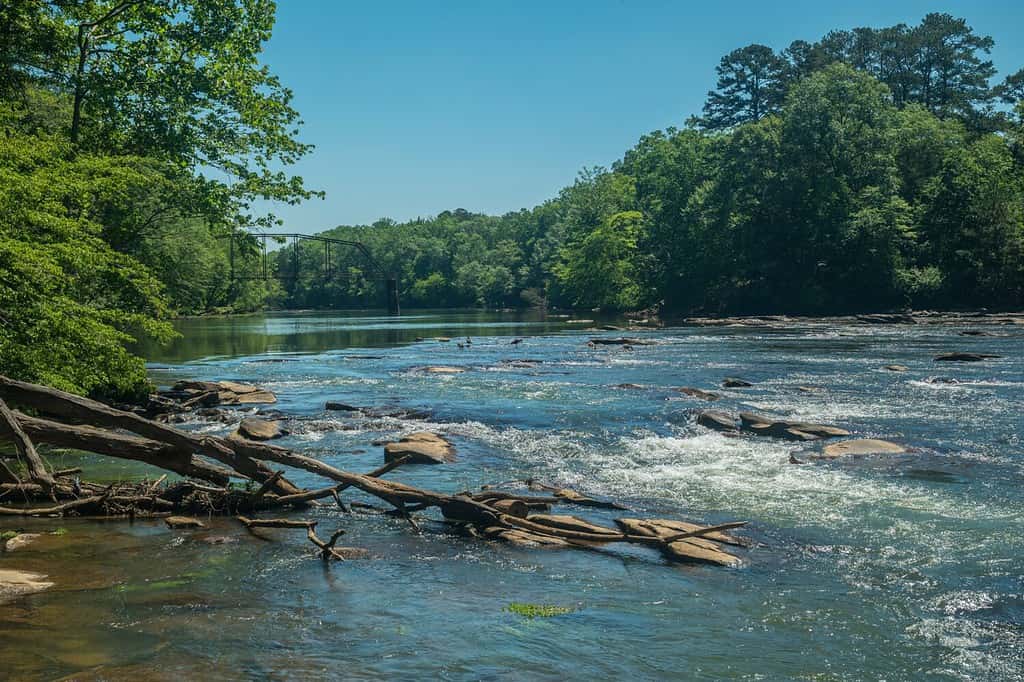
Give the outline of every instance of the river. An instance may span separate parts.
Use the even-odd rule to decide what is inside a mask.
[[[682,327],[628,332],[653,343],[632,348],[588,346],[588,325],[534,314],[413,312],[396,319],[361,313],[298,313],[180,320],[181,341],[149,352],[153,379],[164,386],[180,378],[229,379],[261,384],[276,393],[292,434],[277,442],[346,469],[366,472],[383,463],[379,439],[414,430],[433,430],[450,438],[459,450],[455,464],[402,468],[391,478],[448,492],[530,476],[622,501],[641,514],[712,523],[744,518],[752,523],[741,533],[754,541],[741,568],[669,564],[643,550],[601,552],[528,550],[454,535],[442,524],[425,522],[419,536],[404,521],[324,508],[314,512],[323,531],[346,528],[343,544],[370,550],[372,558],[322,566],[301,531],[271,531],[272,542],[255,538],[230,519],[212,519],[204,532],[168,531],[161,522],[4,521],[4,526],[59,532],[0,559],[0,565],[39,570],[56,584],[51,590],[0,607],[0,677],[98,679],[505,679],[1024,680],[1024,391],[1024,327],[983,327],[994,336],[961,336],[962,326],[811,324],[769,328]],[[715,409],[748,409],[842,426],[858,436],[889,439],[912,448],[905,454],[792,465],[822,447],[754,436],[728,437],[695,425],[696,413],[710,405],[677,392],[682,385],[720,392]],[[427,421],[324,411],[327,399],[378,409],[424,411]],[[530,619],[506,610],[513,601],[571,608],[566,615]],[[980,363],[935,363],[932,356],[947,351],[993,352],[1004,357]],[[139,467],[106,464],[102,475],[112,478],[139,476]],[[425,365],[463,366],[464,373],[440,376],[416,370]],[[194,421],[186,427],[225,434],[233,425]],[[751,388],[720,389],[727,375],[749,380]],[[906,373],[883,370],[891,362],[906,365]],[[610,514],[583,514],[607,522]]]

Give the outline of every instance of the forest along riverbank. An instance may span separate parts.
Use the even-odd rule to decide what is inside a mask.
[[[181,321],[186,342],[153,363],[152,376],[166,388],[180,380],[245,382],[275,393],[277,403],[191,411],[179,425],[201,435],[229,435],[245,417],[273,421],[284,434],[271,442],[350,471],[369,471],[385,463],[382,442],[430,431],[455,446],[455,462],[399,469],[391,480],[446,493],[530,478],[625,503],[631,514],[714,522],[751,519],[742,568],[659,565],[640,549],[617,558],[598,552],[540,551],[458,537],[427,522],[417,535],[404,519],[318,509],[322,534],[345,527],[342,543],[368,551],[370,559],[335,564],[325,574],[304,531],[270,530],[273,542],[258,541],[235,521],[202,518],[207,528],[172,532],[159,520],[97,526],[72,519],[0,521],[6,527],[42,532],[39,540],[2,556],[1,562],[44,574],[54,587],[0,609],[6,669],[28,672],[199,670],[207,666],[261,674],[319,670],[356,659],[367,674],[442,674],[471,677],[503,670],[538,676],[558,674],[571,651],[582,674],[652,676],[687,670],[713,677],[759,673],[779,677],[826,673],[839,668],[915,680],[922,670],[935,677],[1013,679],[1020,645],[1022,544],[1021,332],[1011,324],[973,318],[927,325],[797,320],[729,321],[730,326],[585,331],[587,324],[498,315],[432,313],[396,319],[330,313]],[[867,440],[888,442],[903,451],[856,456],[856,448],[819,460],[827,448]],[[505,609],[514,601],[550,605],[570,612],[532,620]],[[252,654],[236,644],[254,637],[277,642],[287,661]],[[625,514],[620,510],[576,509],[570,512],[604,525]],[[23,626],[44,627],[62,644],[47,652]],[[144,474],[133,464],[102,465],[111,480]],[[755,644],[770,652],[756,661],[736,659],[735,647]],[[734,420],[727,433],[706,426],[710,410]],[[288,469],[296,486],[311,486],[313,478]],[[806,441],[815,426],[835,438]],[[381,593],[381,584],[403,585],[401,595]],[[950,352],[976,361],[935,361]],[[491,631],[506,632],[500,641],[471,634]],[[327,410],[328,400],[355,409]],[[105,548],[122,548],[116,563]]]

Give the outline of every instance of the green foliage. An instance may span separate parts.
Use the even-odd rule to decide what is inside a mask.
[[[716,69],[717,77],[716,90],[710,91],[703,109],[704,117],[694,120],[706,129],[724,129],[748,122],[757,121],[765,116],[778,111],[783,101],[789,66],[784,58],[775,54],[769,47],[757,43],[733,51],[722,58]]]
[[[556,264],[554,272],[573,304],[577,306],[619,310],[635,308],[641,302],[641,289],[638,281],[637,248],[643,229],[643,214],[637,211],[628,211],[611,215],[579,241],[568,244],[563,251],[563,262]]]
[[[89,0],[73,3],[14,0],[0,4],[0,227],[0,372],[107,399],[137,397],[148,388],[142,360],[125,349],[139,337],[166,339],[172,332],[163,320],[172,313],[258,309],[281,292],[277,284],[228,282],[229,242],[225,237],[240,225],[272,225],[274,216],[250,216],[254,200],[298,201],[313,195],[284,170],[310,149],[297,140],[298,113],[290,106],[291,94],[258,58],[273,26],[275,6],[271,0]]]
[[[153,337],[169,337],[170,327],[155,320],[167,315],[161,284],[135,259],[115,251],[101,237],[100,217],[112,210],[127,210],[124,204],[134,188],[150,182],[144,161],[133,157],[110,158],[87,155],[70,156],[68,144],[57,137],[21,135],[9,127],[12,114],[8,109],[0,118],[5,134],[0,154],[0,372],[71,391],[107,397],[128,397],[144,391],[148,386],[142,361],[126,352],[125,345],[141,334]]]
[[[569,607],[565,607],[553,605],[513,602],[504,608],[508,612],[531,619],[540,617],[545,618],[572,613],[576,609]]]
[[[877,29],[864,27],[830,32],[814,43],[798,40],[777,55],[768,47],[756,44],[735,50],[723,57],[718,69],[717,89],[708,93],[703,116],[693,121],[708,130],[727,129],[778,111],[787,92],[803,79],[835,62],[843,63],[869,75],[886,85],[897,109],[917,103],[941,118],[958,118],[979,129],[985,129],[998,124],[999,117],[988,106],[998,97],[1010,103],[1019,99],[1021,76],[1012,74],[1001,86],[991,87],[990,80],[997,71],[987,57],[995,43],[991,37],[977,35],[964,19],[941,13],[930,13],[916,26],[898,25]]]
[[[11,38],[0,45],[0,88],[13,95],[28,82],[44,85],[68,96],[70,107],[64,126],[73,144],[86,151],[159,157],[205,179],[206,210],[218,219],[235,219],[241,224],[272,224],[273,217],[248,215],[253,198],[295,202],[311,196],[300,179],[281,171],[311,149],[297,140],[298,113],[291,107],[292,94],[259,59],[263,44],[270,38],[276,12],[273,0],[88,0],[73,3],[17,1],[0,11],[0,31]],[[217,179],[228,176],[230,183]]]

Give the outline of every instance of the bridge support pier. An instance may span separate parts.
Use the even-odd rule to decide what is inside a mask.
[[[396,278],[389,276],[386,282],[387,298],[387,311],[389,315],[400,315],[400,310],[398,292],[398,283]]]

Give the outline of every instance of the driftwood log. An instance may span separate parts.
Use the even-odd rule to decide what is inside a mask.
[[[622,510],[623,505],[531,480],[521,482],[548,495],[524,495],[486,487],[481,492],[439,493],[380,478],[410,460],[407,455],[366,474],[346,471],[298,452],[233,435],[225,438],[198,435],[81,397],[0,376],[0,439],[11,440],[29,480],[23,481],[6,465],[0,469],[0,501],[22,498],[23,504],[0,506],[0,515],[45,516],[87,511],[115,515],[157,515],[197,508],[209,513],[234,514],[248,528],[302,528],[325,560],[343,558],[354,549],[334,546],[344,531],[338,530],[326,542],[315,534],[316,521],[259,518],[238,515],[291,506],[315,505],[317,500],[332,496],[342,510],[348,511],[339,494],[353,487],[392,506],[392,514],[405,518],[419,532],[413,513],[437,508],[445,521],[462,527],[477,537],[491,537],[530,546],[597,548],[614,543],[627,543],[654,548],[670,561],[698,561],[728,565],[740,562],[718,544],[739,544],[724,532],[743,526],[743,520],[708,526],[662,520],[620,519],[618,528],[601,526],[573,516],[543,514],[556,504]],[[186,478],[166,484],[164,476],[154,482],[109,487],[53,476],[32,441],[143,462]],[[303,491],[286,479],[285,470],[272,468],[269,463],[302,470],[334,482],[332,486]],[[244,490],[227,485],[232,477],[247,480],[255,487]],[[7,408],[6,401],[54,418],[30,415]]]

